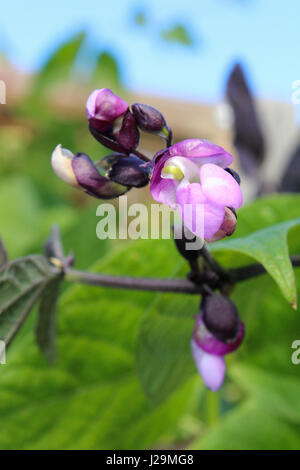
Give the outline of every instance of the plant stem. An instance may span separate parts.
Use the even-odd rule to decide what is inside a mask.
[[[219,420],[220,412],[220,398],[219,393],[215,392],[213,392],[207,389],[205,393],[206,393],[206,401],[205,406],[206,418],[206,422],[208,427],[214,426]]]
[[[186,279],[170,279],[148,278],[137,278],[124,276],[117,276],[102,274],[97,274],[71,269],[66,269],[65,274],[65,280],[73,282],[80,282],[86,284],[116,288],[123,288],[127,289],[151,291],[196,294],[201,294],[201,287]]]
[[[223,268],[216,260],[207,248],[205,243],[200,251],[200,254],[204,259],[209,267],[217,274],[218,274],[220,278],[228,278],[229,274],[228,271],[224,270]]]
[[[210,282],[205,273],[198,278],[198,285],[186,279],[171,279],[149,278],[139,278],[124,276],[116,276],[104,274],[91,273],[72,269],[67,267],[65,270],[65,280],[72,282],[80,282],[86,284],[116,288],[122,288],[136,290],[179,293],[194,294],[201,294],[203,289],[202,284],[209,285]],[[248,266],[229,270],[228,274],[233,282],[241,282],[266,273],[265,268],[259,264],[255,264]],[[300,255],[291,256],[291,262],[294,267],[300,266]],[[213,289],[216,286],[209,286]]]

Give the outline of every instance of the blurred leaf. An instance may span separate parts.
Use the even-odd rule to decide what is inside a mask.
[[[61,81],[68,81],[71,77],[71,73],[75,59],[82,44],[86,36],[85,32],[84,33],[77,34],[65,43],[61,45],[57,49],[48,60],[36,78],[34,85],[34,93],[37,94],[42,91],[45,87]]]
[[[272,414],[262,406],[252,401],[249,401],[227,415],[223,421],[218,425],[208,431],[204,438],[199,441],[192,444],[191,449],[200,449],[213,450],[217,449],[226,450],[294,450],[299,449],[300,443],[300,436],[295,434],[293,427],[276,416]]]
[[[267,371],[254,366],[242,364],[234,367],[231,372],[235,380],[250,394],[256,397],[263,407],[292,422],[300,423],[300,406],[298,405],[299,399],[300,377],[292,377],[286,373],[277,374],[272,371]],[[293,350],[287,347],[285,352],[289,351],[291,356]]]
[[[0,267],[5,264],[8,260],[7,253],[3,243],[0,237]]]
[[[19,324],[21,324],[40,296],[49,281],[57,275],[57,271],[52,268],[43,256],[36,255],[32,255],[25,258],[18,259],[10,262],[2,267],[0,271],[0,338],[9,343],[13,336]]]
[[[245,74],[240,64],[236,64],[230,74],[227,85],[226,95],[229,102],[233,109],[234,115],[234,124],[235,134],[234,143],[238,152],[241,165],[246,174],[256,176],[258,167],[261,165],[264,157],[264,138],[256,111],[254,101],[246,79]]]
[[[53,363],[56,357],[56,307],[60,289],[60,285],[62,281],[62,276],[58,276],[50,281],[42,293],[40,302],[36,332],[37,343],[47,359],[51,363]]]
[[[264,229],[254,232],[247,236],[230,240],[222,241],[215,243],[212,247],[212,251],[215,252],[220,250],[237,252],[255,259],[258,262],[262,264],[278,285],[283,295],[289,303],[296,307],[297,300],[295,280],[293,268],[290,261],[289,251],[287,241],[288,231],[292,228],[300,225],[300,218],[289,221],[280,223]]]
[[[120,89],[120,74],[117,62],[115,58],[108,52],[104,52],[100,54],[100,55],[93,73],[92,82],[99,88],[104,87],[108,87],[112,89],[116,92]]]
[[[141,26],[145,26],[147,23],[147,16],[144,10],[138,10],[134,15],[134,21],[136,25]]]
[[[76,213],[68,206],[57,206],[52,209],[46,209],[43,205],[39,193],[29,179],[23,176],[15,176],[7,177],[2,183],[0,189],[0,217],[1,223],[0,234],[11,257],[17,257],[26,254],[30,251],[39,250],[53,223],[57,222],[64,228],[68,227],[74,222]]]
[[[295,150],[283,175],[282,180],[279,187],[279,191],[286,192],[300,192],[300,145],[295,149]]]
[[[136,340],[142,313],[154,300],[156,293],[106,289],[89,286],[76,286],[69,289],[61,299],[60,304],[58,344],[59,356],[54,366],[47,368],[42,358],[38,353],[31,334],[25,338],[15,354],[8,355],[9,367],[1,368],[0,413],[5,415],[5,429],[0,430],[0,448],[39,449],[130,449],[153,447],[167,433],[174,430],[179,419],[191,406],[194,388],[194,381],[187,383],[173,394],[171,398],[162,405],[153,409],[148,402],[136,377],[134,354]],[[145,240],[128,244],[121,250],[105,259],[95,267],[96,271],[125,275],[134,272],[136,276],[156,276],[158,271],[162,277],[172,275],[178,262],[175,249],[168,240]]]
[[[107,239],[103,240],[98,239],[96,233],[96,225],[99,220],[96,216],[96,210],[98,206],[93,202],[91,205],[77,212],[75,223],[69,225],[63,232],[63,243],[66,253],[70,252],[74,253],[76,266],[82,269],[86,269],[93,263],[107,252],[111,242]],[[57,219],[52,218],[52,221]]]
[[[185,25],[180,24],[178,24],[168,29],[162,30],[160,34],[162,39],[167,42],[172,43],[178,43],[186,46],[190,46],[194,44],[194,41],[190,34],[188,30]]]
[[[199,298],[193,296],[164,294],[152,305],[142,321],[138,340],[137,353],[137,364],[139,377],[144,388],[151,401],[156,404],[161,402],[170,394],[193,373],[195,369],[190,350],[190,342],[194,325],[194,316],[198,311]]]

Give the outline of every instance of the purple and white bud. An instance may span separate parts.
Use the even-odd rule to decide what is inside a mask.
[[[124,115],[128,108],[128,104],[121,98],[113,93],[110,89],[104,88],[100,89],[94,90],[88,98],[86,105],[86,114],[90,124],[94,128],[100,132],[107,132],[111,126],[114,121],[121,116]]]
[[[115,198],[128,191],[127,187],[113,182],[101,174],[91,159],[85,153],[79,153],[75,155],[70,151],[61,147],[59,144],[52,153],[51,161],[53,169],[57,176],[65,182],[84,191],[85,192],[94,197],[102,199],[110,199]]]
[[[166,122],[164,116],[158,110],[151,106],[139,103],[132,104],[132,112],[135,117],[139,127],[143,130],[147,132],[160,133],[166,126]]]
[[[213,391],[217,391],[222,385],[225,377],[226,367],[224,356],[236,350],[243,340],[245,331],[243,323],[239,321],[235,338],[231,341],[224,342],[219,340],[211,331],[209,331],[204,321],[203,314],[197,315],[196,323],[191,343],[192,354],[198,371],[202,377],[206,386]],[[213,323],[212,318],[209,323]]]

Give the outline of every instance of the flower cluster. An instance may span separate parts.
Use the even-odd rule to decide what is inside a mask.
[[[86,103],[86,113],[91,134],[99,142],[113,152],[95,163],[84,153],[75,154],[59,145],[54,150],[51,161],[55,174],[65,182],[84,191],[91,196],[102,199],[110,199],[118,197],[134,187],[144,187],[150,182],[150,189],[153,199],[178,211],[185,227],[197,237],[208,242],[216,241],[233,234],[237,222],[236,209],[242,205],[242,196],[239,177],[235,171],[229,168],[233,160],[232,156],[221,147],[203,139],[188,139],[172,145],[172,131],[161,113],[151,106],[135,102],[130,108],[128,103],[108,89],[104,88],[92,92]],[[203,297],[192,340],[192,351],[197,367],[207,386],[213,390],[217,390],[223,382],[225,370],[224,355],[234,351],[242,341],[244,333],[243,324],[239,321],[235,307],[229,299],[220,294],[211,294]],[[141,130],[161,136],[165,141],[165,146],[150,160],[138,149]],[[200,217],[203,223],[198,224]]]

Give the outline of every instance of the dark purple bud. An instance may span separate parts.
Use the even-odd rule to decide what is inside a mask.
[[[105,135],[97,130],[95,127],[94,128],[91,122],[89,124],[89,129],[93,137],[100,143],[106,147],[116,152],[120,152],[124,151],[123,147],[117,142],[107,135]]]
[[[109,199],[117,197],[127,192],[128,188],[117,184],[109,180],[105,176],[101,175],[92,161],[85,153],[77,153],[71,161],[73,171],[78,184],[88,194],[101,199]]]
[[[113,153],[104,157],[100,160],[96,162],[95,163],[96,168],[102,171],[106,172],[111,169],[112,166],[121,158],[128,157],[128,155],[124,153]]]
[[[225,172],[226,171],[234,178],[236,182],[240,185],[241,179],[238,173],[232,169],[228,167],[229,168],[225,168]]]
[[[124,150],[128,151],[132,150],[136,148],[139,142],[139,133],[136,122],[135,118],[130,111],[127,111],[124,117],[122,122],[121,127],[117,132],[114,132],[114,136],[116,140]]]
[[[112,166],[107,175],[110,180],[128,187],[143,187],[149,183],[149,168],[145,162],[139,158],[135,156],[122,157],[122,155]]]
[[[166,122],[164,117],[158,110],[151,106],[139,103],[132,104],[132,112],[135,117],[139,127],[143,130],[149,132],[161,132],[166,125]]]
[[[203,320],[206,327],[209,332],[220,341],[225,342],[233,341],[237,336],[239,329],[239,323],[240,323],[237,309],[233,302],[227,297],[221,294],[215,293],[203,296],[201,304],[201,310],[203,314]]]

